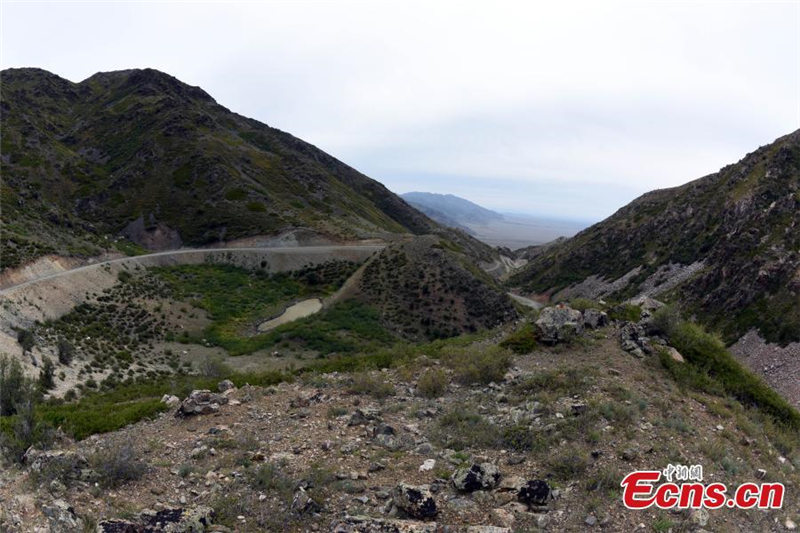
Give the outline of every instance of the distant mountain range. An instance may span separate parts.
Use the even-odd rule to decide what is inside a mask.
[[[423,192],[411,192],[400,195],[403,199],[416,208],[441,224],[446,226],[460,228],[472,233],[469,225],[485,225],[495,221],[500,221],[504,219],[503,215],[485,208],[461,197],[450,194],[442,194]]]
[[[470,201],[451,194],[439,194],[423,192],[409,192],[401,195],[407,202],[443,226],[460,229],[470,234],[489,245],[515,249],[546,243],[559,238],[570,237],[588,225],[581,221],[562,219],[552,219],[520,214],[502,214],[485,208]]]

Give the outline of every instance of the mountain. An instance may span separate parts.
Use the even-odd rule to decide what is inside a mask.
[[[399,234],[442,233],[487,260],[493,251],[463,234],[445,230],[378,183],[304,141],[259,122],[234,113],[219,104],[203,90],[151,69],[98,73],[77,84],[40,69],[23,68],[3,70],[0,109],[2,116],[2,268],[20,266],[48,253],[87,257],[108,249],[120,235],[150,250],[196,246],[242,238],[291,232],[342,241]]]
[[[530,292],[545,293],[555,300],[584,296],[619,300],[643,293],[675,302],[722,333],[726,341],[733,342],[754,327],[769,342],[784,344],[800,339],[800,131],[796,131],[750,153],[737,163],[724,167],[720,171],[678,187],[650,192],[638,198],[607,219],[581,232],[574,237],[535,256],[525,268],[510,279],[512,283]]]
[[[441,224],[452,227],[466,228],[470,225],[484,225],[490,222],[504,220],[502,215],[467,200],[451,194],[441,194],[422,192],[410,192],[401,195],[407,202]]]

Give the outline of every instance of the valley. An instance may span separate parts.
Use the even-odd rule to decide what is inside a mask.
[[[676,188],[649,192],[595,225],[500,215],[453,195],[414,193],[404,198],[305,141],[222,107],[206,92],[153,69],[99,73],[76,83],[39,69],[3,70],[2,192],[0,201],[0,531],[184,532],[328,531],[332,533],[511,533],[519,531],[792,531],[800,518],[800,399],[797,386],[800,134],[795,131],[711,175]],[[668,464],[703,465],[706,479],[733,487],[755,480],[785,484],[785,506],[769,510],[685,509],[632,511],[622,505],[620,480],[630,471],[665,468]]]

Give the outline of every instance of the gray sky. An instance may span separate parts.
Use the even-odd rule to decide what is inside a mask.
[[[151,66],[205,89],[222,105],[307,140],[401,193],[413,190],[454,193],[494,209],[591,220],[603,218],[646,190],[681,184],[735,162],[746,153],[800,127],[800,1],[770,2],[433,2],[228,2],[224,3],[12,2],[2,1],[0,64],[5,67],[37,66],[77,82],[98,71]]]

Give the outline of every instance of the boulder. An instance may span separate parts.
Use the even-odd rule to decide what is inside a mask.
[[[41,509],[43,514],[46,516],[50,527],[49,531],[53,533],[70,533],[83,530],[84,526],[83,520],[77,516],[72,506],[70,506],[65,500],[58,499],[47,505],[43,505]]]
[[[434,518],[438,513],[437,504],[428,486],[424,485],[416,486],[400,483],[395,489],[393,495],[393,502],[396,507],[410,517],[417,519],[425,519]]]
[[[468,467],[459,468],[452,474],[451,479],[454,487],[458,490],[464,492],[473,492],[477,490],[487,490],[495,488],[501,479],[501,475],[498,469],[494,464],[487,463],[475,464]]]
[[[639,358],[643,358],[646,354],[649,355],[653,353],[653,349],[647,336],[644,328],[641,324],[630,322],[625,322],[619,330],[619,340],[621,348],[626,351]]]
[[[226,396],[212,392],[208,390],[194,390],[181,404],[176,414],[179,416],[188,416],[212,414],[220,410],[220,406],[228,403],[228,399]]]
[[[161,399],[161,403],[165,404],[171,408],[177,407],[181,402],[178,397],[173,395],[165,394]]]
[[[667,352],[672,360],[679,363],[685,363],[685,360],[682,355],[678,350],[670,346],[666,347]]]
[[[553,499],[551,489],[545,481],[541,480],[529,480],[520,488],[517,494],[518,501],[527,505],[537,507],[546,506],[551,499]]]
[[[82,455],[74,451],[67,450],[47,451],[42,451],[31,447],[25,453],[23,457],[23,463],[29,467],[32,472],[39,473],[51,468],[57,469],[58,471],[63,472],[65,477],[71,479],[80,479],[82,470],[86,468],[88,464],[87,459]]]
[[[311,498],[303,487],[299,487],[294,494],[293,500],[291,506],[292,510],[299,515],[313,514],[319,512],[321,508],[318,503]]]
[[[607,313],[599,310],[590,308],[583,312],[583,323],[585,328],[592,329],[596,329],[608,325],[609,321]]]
[[[221,381],[220,381],[217,386],[220,393],[224,393],[229,390],[232,390],[236,388],[234,384],[231,380],[226,379]]]
[[[648,296],[639,296],[628,301],[629,305],[639,306],[645,315],[649,316],[657,310],[665,306],[663,302],[656,300]]]
[[[556,307],[549,307],[542,309],[538,318],[535,323],[538,339],[545,344],[556,344],[560,342],[566,342],[571,340],[583,332],[583,318],[581,312],[561,305]]]

